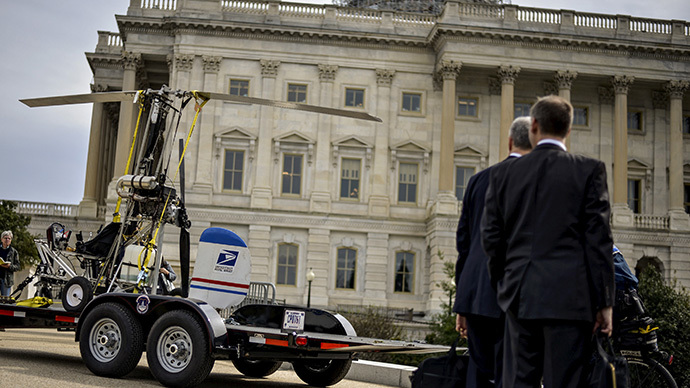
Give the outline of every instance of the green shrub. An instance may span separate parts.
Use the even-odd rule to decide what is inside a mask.
[[[690,387],[690,381],[690,328],[690,295],[684,287],[680,287],[675,279],[667,284],[657,270],[650,266],[643,270],[640,277],[639,293],[646,308],[658,327],[658,341],[660,350],[665,351],[674,356],[673,364],[668,367],[680,387]]]

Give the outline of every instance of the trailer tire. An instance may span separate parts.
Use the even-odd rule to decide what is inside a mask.
[[[332,360],[305,360],[295,361],[292,363],[295,372],[302,381],[312,386],[321,387],[325,387],[336,384],[346,376],[351,366],[352,359],[334,359]]]
[[[83,310],[86,305],[90,302],[93,297],[93,288],[90,282],[87,278],[80,276],[76,276],[69,280],[65,285],[61,296],[62,300],[62,304],[66,311],[75,312],[79,312]]]
[[[88,369],[93,373],[99,376],[122,378],[137,366],[143,352],[145,339],[141,323],[137,320],[132,311],[117,303],[104,303],[93,308],[86,316],[81,324],[79,340],[80,353]]]
[[[282,362],[275,361],[259,360],[244,358],[239,358],[232,361],[236,369],[244,375],[251,377],[266,377],[276,372],[281,366]]]
[[[210,373],[215,361],[211,356],[210,346],[205,327],[192,312],[181,310],[173,310],[162,315],[152,326],[147,343],[147,358],[150,369],[153,375],[162,385],[170,387],[189,387],[199,385]]]

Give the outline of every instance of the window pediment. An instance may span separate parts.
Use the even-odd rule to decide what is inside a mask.
[[[332,163],[334,167],[337,167],[339,157],[342,151],[349,153],[365,153],[365,167],[370,168],[372,156],[373,145],[356,136],[349,136],[332,142]]]
[[[221,150],[225,148],[236,147],[247,149],[249,159],[253,161],[255,150],[256,137],[247,131],[239,127],[233,127],[228,130],[214,135],[214,152],[217,159],[221,154]]]
[[[628,173],[629,177],[643,180],[644,187],[648,190],[651,188],[652,176],[652,170],[651,165],[639,159],[635,158],[628,159]]]
[[[429,163],[429,156],[431,151],[430,148],[411,140],[397,144],[391,148],[391,169],[395,169],[398,159],[419,160],[423,161],[423,171],[428,173]]]
[[[307,136],[297,131],[292,131],[274,138],[274,159],[275,163],[279,163],[281,152],[298,152],[306,154],[306,160],[309,165],[311,165],[313,157],[315,141]]]
[[[455,149],[454,154],[454,158],[456,163],[468,165],[477,166],[481,169],[486,168],[487,160],[487,155],[476,147],[469,145],[461,145]]]

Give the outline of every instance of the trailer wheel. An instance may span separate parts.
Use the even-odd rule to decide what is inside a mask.
[[[171,387],[188,387],[198,385],[209,375],[214,364],[214,360],[211,356],[209,349],[209,343],[204,326],[191,312],[180,310],[174,310],[164,314],[153,324],[147,342],[147,358],[150,370],[154,376],[161,384]]]
[[[84,308],[91,300],[93,296],[93,288],[89,280],[81,276],[77,276],[69,280],[64,287],[62,295],[62,304],[66,311],[74,312],[78,312],[84,309]]]
[[[266,377],[276,372],[282,364],[282,362],[269,361],[265,360],[259,360],[244,358],[239,358],[232,361],[236,369],[244,375],[251,377]]]
[[[336,384],[346,376],[350,368],[352,361],[351,359],[339,359],[335,360],[307,360],[295,361],[292,363],[295,372],[302,381],[310,385],[320,387],[324,387]]]
[[[117,303],[105,303],[96,307],[87,314],[82,324],[79,340],[79,345],[82,358],[88,369],[98,376],[119,377],[125,376],[135,368],[141,358],[145,341],[141,324],[130,310]]]

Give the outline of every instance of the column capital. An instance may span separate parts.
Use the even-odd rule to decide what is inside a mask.
[[[497,74],[502,84],[514,84],[515,81],[521,69],[519,66],[507,65],[501,65],[498,70]]]
[[[613,104],[615,96],[615,95],[612,88],[610,87],[600,86],[599,88],[598,86],[599,103],[602,104]]]
[[[489,90],[489,94],[492,95],[501,95],[501,81],[496,77],[488,77]]]
[[[338,70],[338,65],[318,64],[319,78],[321,82],[333,82],[335,78],[336,74]]]
[[[92,93],[101,92],[106,92],[107,90],[107,85],[105,84],[97,83],[99,84],[93,83],[95,84],[91,84],[90,87]]]
[[[126,70],[136,70],[141,64],[141,53],[134,53],[122,50],[122,56],[123,68]]]
[[[668,99],[668,94],[662,91],[652,91],[651,96],[652,94],[652,105],[654,109],[664,109],[664,110],[668,107],[669,97]]]
[[[277,75],[278,68],[280,65],[280,61],[276,60],[261,59],[260,61],[262,77],[266,77],[275,78]]]
[[[615,94],[627,94],[629,86],[634,82],[634,77],[626,75],[615,75],[611,78],[611,82],[615,92]]]
[[[554,80],[559,90],[567,89],[571,89],[572,85],[578,74],[577,72],[568,70],[557,70],[554,75]]]
[[[169,60],[174,63],[175,68],[179,71],[191,71],[193,67],[194,57],[196,57],[192,54],[181,54],[177,53]]]
[[[554,82],[546,81],[544,82],[543,83],[543,92],[545,96],[552,95],[558,95],[559,89],[558,85]]]
[[[448,60],[443,60],[438,63],[437,68],[437,72],[440,77],[444,80],[456,80],[462,66],[462,63],[458,61]]]
[[[683,95],[688,89],[690,87],[690,83],[685,80],[670,80],[663,86],[664,90],[671,99],[682,99]]]
[[[220,68],[220,64],[222,60],[222,57],[218,56],[211,56],[203,55],[202,58],[204,70],[206,72],[218,72]]]
[[[392,69],[376,69],[377,85],[382,86],[390,87],[391,83],[396,71]]]

